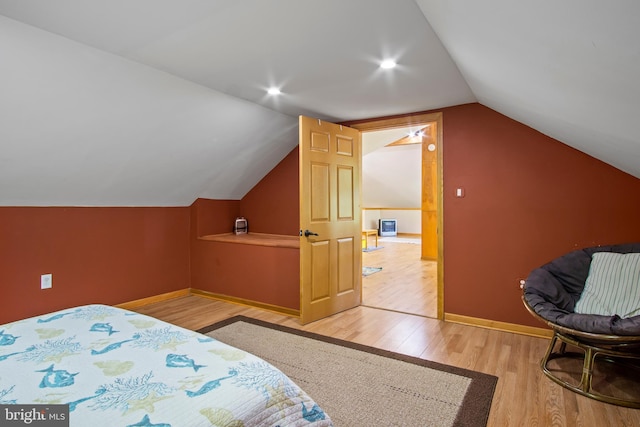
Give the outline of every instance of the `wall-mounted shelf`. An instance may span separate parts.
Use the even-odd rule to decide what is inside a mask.
[[[298,236],[282,235],[258,233],[237,234],[233,233],[225,233],[223,234],[207,235],[199,237],[200,240],[219,242],[243,244],[261,246],[292,248],[300,249],[300,239]]]

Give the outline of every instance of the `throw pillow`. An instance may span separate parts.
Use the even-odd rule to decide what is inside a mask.
[[[597,252],[593,254],[588,275],[583,292],[575,307],[575,312],[584,314],[615,315],[624,318],[640,315],[640,253],[634,253],[622,254],[610,252]]]

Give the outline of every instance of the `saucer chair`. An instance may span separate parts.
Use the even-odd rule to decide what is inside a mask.
[[[532,271],[524,283],[522,299],[527,310],[536,318],[552,328],[553,334],[548,349],[541,362],[542,371],[555,382],[577,393],[601,401],[627,407],[640,408],[640,243],[593,247],[574,251],[560,257]],[[593,389],[592,383],[596,361],[627,365],[624,377],[638,382],[638,396],[629,398],[604,394]],[[580,382],[569,380],[559,369],[549,367],[549,361],[564,358],[579,358],[584,360]],[[578,348],[582,351],[567,351],[567,344]]]

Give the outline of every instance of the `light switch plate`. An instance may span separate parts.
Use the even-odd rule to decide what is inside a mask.
[[[41,275],[41,289],[48,289],[52,288],[52,274],[45,274]]]

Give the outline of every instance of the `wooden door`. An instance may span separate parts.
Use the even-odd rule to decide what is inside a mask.
[[[300,316],[303,324],[311,322],[354,307],[361,304],[362,288],[362,237],[360,194],[361,139],[360,132],[351,128],[307,117],[299,116],[300,190],[300,227],[301,231],[300,254],[301,293]]]

